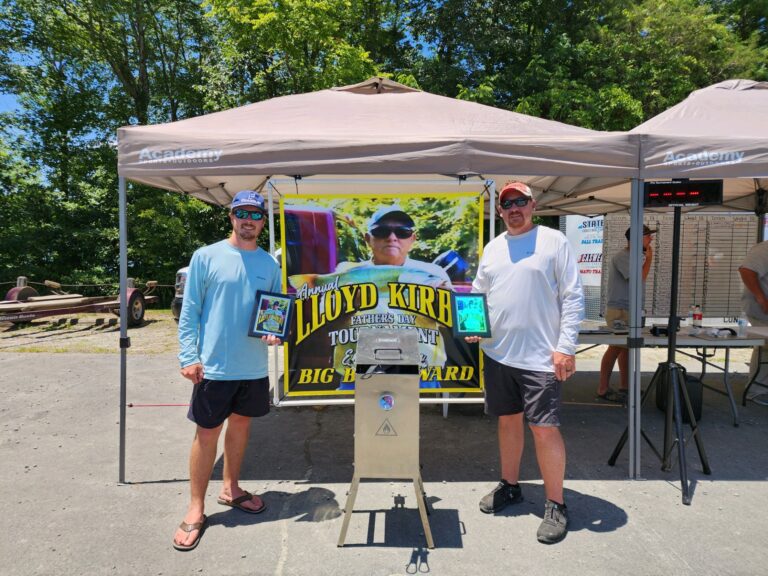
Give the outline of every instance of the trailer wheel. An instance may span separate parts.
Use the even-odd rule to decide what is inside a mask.
[[[141,325],[143,321],[146,306],[143,294],[139,290],[135,290],[129,295],[128,304],[128,327],[136,327]]]
[[[14,301],[20,301],[22,302],[28,300],[28,298],[35,297],[39,295],[36,289],[32,287],[28,286],[22,287],[16,287],[12,288],[6,293],[5,300]]]

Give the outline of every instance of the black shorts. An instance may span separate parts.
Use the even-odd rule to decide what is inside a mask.
[[[560,414],[561,383],[552,372],[542,372],[519,369],[502,364],[484,355],[484,381],[486,414],[497,416],[511,415],[523,412],[529,423],[540,426],[560,426]]]
[[[194,386],[188,414],[188,418],[203,428],[213,429],[219,426],[233,413],[243,416],[252,417],[260,417],[269,413],[270,406],[269,395],[269,378],[265,377],[260,379],[247,380],[220,381],[204,379]]]

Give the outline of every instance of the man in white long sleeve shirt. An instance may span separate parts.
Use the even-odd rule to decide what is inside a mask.
[[[751,325],[759,327],[768,326],[768,240],[755,245],[750,249],[738,270],[745,288],[741,298],[742,309],[747,316]],[[768,357],[768,346],[753,348],[750,366],[750,382],[753,376],[758,385],[768,386],[768,376],[765,366],[760,362]]]
[[[536,204],[529,187],[521,182],[506,183],[500,193],[497,209],[506,226],[506,231],[488,243],[484,250],[472,291],[487,294],[492,337],[482,341],[481,348],[484,353],[484,381],[487,413],[497,416],[501,466],[501,480],[495,489],[480,501],[481,512],[493,513],[522,500],[522,492],[518,483],[520,464],[524,446],[524,418],[528,420],[533,435],[538,462],[544,483],[546,499],[544,518],[536,536],[540,542],[550,544],[562,540],[567,532],[567,513],[563,495],[563,484],[566,460],[564,443],[559,430],[561,386],[575,371],[575,355],[579,326],[584,314],[584,298],[577,265],[565,236],[558,231],[533,224],[533,212]],[[466,341],[477,342],[480,337],[468,337]]]

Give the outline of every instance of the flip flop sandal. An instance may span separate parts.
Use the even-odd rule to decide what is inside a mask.
[[[251,514],[258,514],[262,512],[266,509],[266,502],[265,504],[262,498],[262,506],[255,509],[248,508],[242,505],[243,503],[252,499],[253,495],[246,491],[239,497],[229,501],[220,498],[216,501],[222,505],[229,506]]]
[[[611,388],[610,388],[602,395],[598,394],[597,398],[610,402],[617,403],[626,403],[627,398],[627,394],[620,391],[617,391]]]
[[[175,549],[179,551],[190,551],[196,548],[202,537],[207,525],[207,516],[203,515],[203,521],[191,524],[182,521],[179,526],[181,530],[187,533],[193,532],[194,530],[198,530],[198,534],[196,539],[191,544],[187,545],[177,544],[175,540],[171,543]]]

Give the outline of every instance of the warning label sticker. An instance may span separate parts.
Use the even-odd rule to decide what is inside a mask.
[[[378,436],[398,436],[395,430],[387,418],[384,421],[377,431],[375,435]]]

